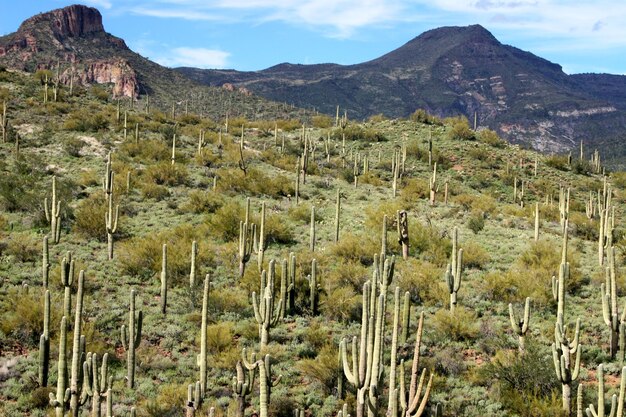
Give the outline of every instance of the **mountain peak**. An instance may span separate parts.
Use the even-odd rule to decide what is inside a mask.
[[[482,26],[478,24],[466,26],[449,26],[432,29],[423,33],[408,43],[416,41],[433,41],[441,39],[461,39],[465,42],[471,41],[474,42],[478,42],[499,43],[492,33]]]
[[[89,7],[82,5],[72,5],[66,7],[39,14],[32,17],[24,21],[19,27],[18,32],[23,32],[36,27],[47,26],[55,34],[57,38],[80,37],[88,34],[105,32],[102,22],[102,17],[99,11],[95,8]]]

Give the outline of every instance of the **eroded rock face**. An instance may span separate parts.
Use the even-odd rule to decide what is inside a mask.
[[[66,37],[77,37],[92,33],[100,32],[104,32],[104,28],[102,22],[102,17],[100,13],[97,9],[80,5],[73,5],[67,7],[36,15],[24,21],[18,30],[18,32],[26,31],[31,27],[43,24],[49,24],[53,32],[58,39],[62,39]]]
[[[86,86],[96,83],[113,83],[113,96],[138,97],[139,86],[136,72],[125,58],[116,56],[100,57],[97,50],[100,46],[109,50],[125,52],[128,48],[123,40],[105,32],[102,22],[102,16],[97,9],[80,5],[74,5],[34,16],[24,21],[16,33],[6,36],[4,42],[0,44],[0,58],[4,58],[7,67],[20,70],[50,69],[55,72],[58,63],[61,68],[60,82],[68,86],[72,77],[74,85]],[[90,47],[92,51],[87,59],[79,60],[77,56],[89,51]]]
[[[73,72],[73,83],[81,85],[88,85],[96,83],[100,84],[113,83],[113,97],[138,97],[138,87],[137,74],[127,61],[120,59],[108,59],[89,63],[78,68],[68,68],[62,72],[60,79],[63,84],[68,85]]]

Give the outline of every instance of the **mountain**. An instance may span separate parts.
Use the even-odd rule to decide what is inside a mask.
[[[501,44],[492,34],[479,24],[466,27],[445,27],[427,31],[399,48],[374,60],[354,65],[321,64],[311,65],[281,64],[258,72],[239,72],[231,70],[203,70],[191,68],[178,68],[181,73],[201,83],[218,86],[227,83],[243,87],[273,100],[290,102],[303,107],[313,106],[321,111],[334,114],[337,104],[346,109],[352,118],[363,118],[380,113],[393,117],[404,117],[421,108],[441,117],[463,114],[472,121],[475,113],[480,126],[490,126],[512,142],[528,144],[541,151],[564,151],[577,145],[580,140],[591,143],[600,139],[613,143],[624,141],[626,134],[626,76],[567,76],[560,66],[515,47]]]
[[[68,85],[71,77],[75,84],[90,85],[96,83],[111,83],[114,97],[144,98],[149,95],[151,104],[168,110],[177,103],[182,104],[199,113],[239,115],[259,117],[270,113],[274,117],[290,117],[290,113],[302,111],[298,109],[286,108],[283,104],[269,102],[262,98],[252,95],[246,89],[220,88],[211,88],[201,85],[178,72],[149,60],[129,49],[124,40],[107,33],[104,28],[101,14],[97,9],[81,5],[74,5],[36,15],[24,21],[14,33],[0,37],[0,65],[10,69],[31,72],[41,69],[50,69],[55,71],[58,64],[60,82]]]

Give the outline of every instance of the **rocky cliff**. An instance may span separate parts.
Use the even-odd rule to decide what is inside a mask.
[[[51,69],[58,64],[62,69],[61,81],[66,83],[72,75],[75,83],[86,85],[97,83],[112,83],[114,96],[136,97],[141,89],[136,72],[125,57],[119,56],[121,51],[130,52],[124,41],[105,32],[100,13],[97,9],[80,5],[74,5],[34,16],[23,22],[15,33],[0,39],[0,62],[10,68],[31,71],[37,69]],[[107,50],[115,53],[107,54]]]

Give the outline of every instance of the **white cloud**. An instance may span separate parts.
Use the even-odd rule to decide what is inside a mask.
[[[107,0],[84,0],[84,3],[88,5],[105,9],[111,9],[112,5],[111,1]]]
[[[172,48],[169,55],[155,58],[155,61],[165,66],[174,67],[186,66],[200,68],[226,68],[230,54],[229,52],[214,49],[185,47]]]

